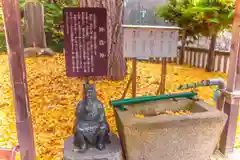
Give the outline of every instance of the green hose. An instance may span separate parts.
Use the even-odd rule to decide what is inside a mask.
[[[180,98],[187,98],[191,99],[197,95],[197,93],[191,92],[185,92],[183,93],[167,94],[165,94],[157,96],[147,96],[132,98],[123,99],[119,100],[115,100],[111,101],[111,103],[113,106],[118,108],[123,111],[124,109],[125,111],[124,105],[134,104],[146,102],[161,100],[173,99]]]

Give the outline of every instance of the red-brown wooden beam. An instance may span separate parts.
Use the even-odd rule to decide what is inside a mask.
[[[133,58],[132,65],[132,98],[135,98],[136,97],[137,83],[137,79],[136,81],[137,75],[137,62],[136,58]]]
[[[5,32],[6,40],[8,48],[8,55],[12,88],[14,103],[16,114],[16,123],[18,139],[20,147],[20,152],[21,160],[34,160],[36,156],[35,152],[35,148],[33,132],[32,121],[30,112],[28,92],[26,76],[26,71],[24,59],[24,52],[22,36],[21,31],[20,11],[19,0],[2,0],[2,5],[4,18]]]
[[[229,67],[228,74],[227,89],[225,94],[225,98],[224,111],[228,116],[228,120],[221,136],[220,145],[220,151],[225,155],[227,155],[233,152],[233,151],[235,140],[237,124],[239,108],[240,88],[240,35],[240,0],[236,0],[235,12],[234,17],[232,35],[232,41]]]

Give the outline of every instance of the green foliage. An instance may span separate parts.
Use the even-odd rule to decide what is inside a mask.
[[[157,15],[161,17],[175,25],[177,25],[187,31],[189,37],[190,36],[195,37],[201,34],[205,36],[210,36],[213,34],[217,34],[218,32],[229,28],[232,23],[234,12],[234,4],[232,0],[169,0],[168,4],[158,9]]]
[[[205,36],[217,35],[219,32],[225,29],[229,29],[231,26],[233,19],[234,11],[235,7],[233,1],[231,0],[197,0],[195,6],[190,9],[189,8],[189,13],[198,15],[196,17],[196,18],[203,27],[202,26],[201,34]]]
[[[54,33],[58,31],[60,28],[60,26],[62,22],[63,17],[62,8],[63,10],[62,6],[58,6],[57,4],[53,3],[50,4],[43,1],[42,4],[44,5],[45,15],[44,14],[45,18],[45,30],[46,32],[50,32]]]
[[[7,48],[6,43],[5,36],[4,32],[0,32],[0,54],[7,51]]]
[[[43,4],[44,8],[45,15],[44,16],[45,22],[44,27],[46,34],[51,36],[47,38],[47,42],[48,46],[52,48],[56,51],[62,52],[63,48],[63,33],[61,30],[61,25],[63,25],[63,8],[66,7],[77,7],[78,5],[78,0],[59,0],[55,3],[49,3],[48,0],[21,0],[19,1],[20,5],[20,9],[23,13],[25,3],[32,2],[39,2]],[[1,41],[0,46],[1,50],[5,50],[6,49],[5,42],[4,32],[0,32],[0,39],[4,41]],[[4,25],[3,20],[2,12],[2,8],[0,8],[0,15],[1,13],[0,20],[0,25],[2,26]],[[22,27],[23,25],[23,20],[22,18]]]
[[[61,30],[61,26],[63,25],[63,8],[68,7],[77,7],[78,5],[78,0],[59,0],[55,3],[48,3],[48,0],[39,0],[39,2],[41,2],[43,4],[45,13],[45,26],[44,26],[46,34],[51,35],[51,37],[48,37],[47,40],[47,44],[56,51],[60,51],[59,52],[63,51],[63,34]]]
[[[192,12],[190,13],[188,12],[189,8],[193,7],[193,4],[191,0],[169,0],[168,4],[158,8],[157,15],[157,16],[162,17],[174,25],[181,27],[183,32],[187,33],[187,37],[190,37],[195,40],[198,39],[198,33],[200,32],[201,28],[201,26],[195,17],[197,16],[196,13]]]
[[[209,45],[209,55],[208,62],[206,68],[207,71],[213,71],[215,51],[214,51],[216,43],[216,39],[219,32],[223,31],[225,29],[229,29],[232,23],[234,12],[234,4],[232,0],[169,0],[168,4],[164,6],[159,8],[157,15],[182,28],[182,46],[180,54],[180,64],[184,63],[183,62],[184,52],[185,43],[188,38],[192,36],[194,40],[200,35],[211,37],[211,42]]]

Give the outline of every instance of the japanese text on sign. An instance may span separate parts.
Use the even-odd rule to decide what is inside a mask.
[[[147,27],[136,26],[130,25],[124,25],[124,56],[130,58],[135,58],[133,57],[139,58],[160,57],[176,57],[177,55],[178,29],[176,28],[161,28],[153,26]]]
[[[107,38],[107,20],[106,22],[107,14],[105,8],[64,8],[64,43],[66,62],[67,76],[71,77],[90,76],[106,76],[108,71],[108,61]]]

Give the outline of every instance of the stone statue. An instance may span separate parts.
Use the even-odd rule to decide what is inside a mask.
[[[77,148],[79,152],[84,152],[88,149],[88,145],[92,145],[96,147],[97,149],[101,150],[105,149],[105,144],[110,143],[109,134],[109,127],[105,116],[104,107],[102,103],[97,99],[95,85],[93,84],[84,84],[84,99],[78,103],[76,111],[76,119],[74,135],[74,144]]]

